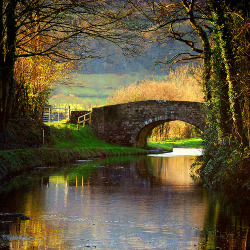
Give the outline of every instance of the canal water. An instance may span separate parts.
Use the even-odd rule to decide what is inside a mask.
[[[174,249],[249,249],[249,216],[246,209],[238,208],[227,203],[222,196],[205,190],[194,185],[193,180],[190,176],[190,167],[196,156],[200,154],[199,150],[180,150],[169,154],[144,156],[132,156],[109,158],[101,160],[79,161],[73,164],[57,167],[49,167],[37,168],[34,172],[24,176],[17,177],[7,186],[0,188],[0,249]],[[25,221],[25,217],[15,216],[16,212],[31,218]],[[10,213],[5,217],[2,213]]]

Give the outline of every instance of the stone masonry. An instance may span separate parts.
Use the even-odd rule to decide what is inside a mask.
[[[178,120],[186,122],[195,126],[203,131],[205,126],[205,117],[204,104],[196,102],[179,101],[151,100],[149,101],[133,102],[115,105],[111,105],[93,109],[91,126],[96,136],[107,142],[136,147],[145,147],[146,145],[148,135],[153,128],[165,122]]]

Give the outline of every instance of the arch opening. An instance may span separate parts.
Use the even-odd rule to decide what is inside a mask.
[[[135,146],[138,147],[142,148],[146,148],[148,142],[153,142],[167,140],[169,139],[174,140],[189,138],[193,138],[201,135],[202,131],[196,126],[192,124],[179,120],[159,120],[157,121],[153,121],[150,123],[141,128],[137,134],[135,140]]]
[[[163,123],[167,121],[155,121],[157,122],[153,122],[147,125],[140,130],[136,137],[135,145],[136,147],[145,148],[147,145],[147,140],[148,136],[153,129],[161,124],[165,124]]]

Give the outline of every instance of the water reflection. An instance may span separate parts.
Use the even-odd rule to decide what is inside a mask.
[[[0,222],[0,247],[7,247],[11,249],[81,249],[88,247],[103,249],[153,249],[214,249],[218,246],[224,249],[246,249],[248,225],[247,217],[230,214],[230,210],[222,204],[221,199],[195,186],[189,174],[189,167],[193,160],[194,156],[182,156],[165,158],[152,156],[144,157],[135,157],[112,158],[101,161],[83,162],[70,168],[66,168],[58,173],[42,174],[25,182],[25,186],[0,195],[1,204],[0,212],[21,212],[32,219],[28,221],[13,220]]]
[[[168,153],[159,154],[155,155],[151,155],[149,156],[164,157],[169,157],[184,156],[188,156],[186,155],[193,156],[201,156],[203,153],[203,149],[193,148],[173,148],[173,151]]]
[[[184,185],[189,186],[194,184],[194,182],[190,174],[190,168],[191,164],[195,161],[193,156],[179,156],[177,157],[151,157],[150,160],[151,171],[152,175],[156,177],[163,185]]]

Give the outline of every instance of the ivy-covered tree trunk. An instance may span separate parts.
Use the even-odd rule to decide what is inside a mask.
[[[229,137],[232,132],[232,125],[230,111],[230,106],[228,93],[229,91],[227,81],[227,77],[226,70],[221,58],[221,50],[218,43],[218,37],[215,35],[214,40],[216,45],[213,49],[213,58],[212,62],[213,70],[213,87],[214,91],[213,96],[213,104],[214,102],[213,112],[216,113],[217,121],[217,128],[218,138],[220,142],[225,138]]]
[[[238,142],[242,145],[247,147],[247,139],[245,135],[244,136],[242,114],[240,104],[240,100],[242,97],[240,90],[239,82],[237,80],[237,71],[235,61],[237,60],[233,51],[232,39],[228,25],[228,21],[225,3],[224,1],[215,0],[211,0],[211,4],[214,15],[214,23],[217,30],[222,59],[224,64],[227,77],[226,76],[228,87],[228,93],[230,105],[230,109],[233,122],[234,129]]]

